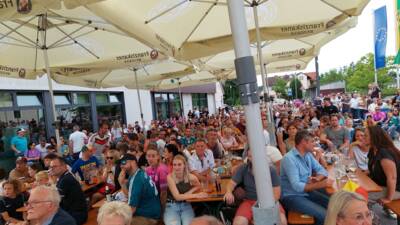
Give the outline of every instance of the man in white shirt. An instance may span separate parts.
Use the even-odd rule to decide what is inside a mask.
[[[69,149],[72,150],[73,155],[74,159],[78,159],[80,151],[85,144],[85,141],[87,138],[86,134],[80,131],[80,127],[78,125],[74,125],[73,128],[74,132],[70,134],[69,139]]]
[[[196,176],[201,180],[205,180],[207,177],[211,169],[214,168],[215,164],[213,154],[211,150],[207,149],[207,145],[205,140],[203,139],[197,139],[194,145],[195,149],[195,151],[189,159],[189,166],[190,172],[194,174]]]
[[[353,118],[354,119],[359,119],[360,117],[359,100],[359,99],[357,94],[353,94],[353,96],[350,101],[350,106]]]
[[[39,151],[41,155],[41,159],[42,159],[48,154],[47,147],[50,146],[49,142],[48,144],[45,138],[41,138],[39,142],[41,143],[35,146],[35,148]]]

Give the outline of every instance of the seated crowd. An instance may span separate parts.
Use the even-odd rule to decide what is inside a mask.
[[[258,201],[252,164],[252,153],[247,144],[246,121],[242,111],[236,110],[220,109],[216,115],[205,113],[190,113],[185,120],[178,117],[163,121],[154,121],[145,129],[139,126],[120,127],[118,120],[111,127],[104,121],[98,131],[87,136],[76,124],[68,140],[53,141],[48,143],[43,138],[38,145],[26,141],[24,129],[19,129],[12,143],[12,150],[17,154],[16,167],[8,175],[4,174],[0,190],[0,211],[2,224],[25,224],[27,220],[34,220],[41,224],[86,224],[90,207],[105,198],[113,198],[114,202],[106,202],[98,213],[98,224],[157,224],[161,221],[166,225],[208,224],[200,221],[207,221],[211,224],[220,224],[209,217],[194,218],[204,213],[196,204],[192,204],[187,200],[208,198],[209,194],[209,185],[219,178],[215,171],[224,164],[231,177],[226,187],[223,198],[227,204],[236,207],[235,217],[230,218],[234,225],[245,225],[253,223],[252,207]],[[312,103],[274,105],[275,124],[267,124],[266,109],[261,109],[265,140],[265,160],[269,164],[274,200],[278,202],[281,224],[287,224],[287,212],[294,211],[314,217],[315,224],[359,224],[361,220],[371,225],[373,215],[369,209],[365,198],[355,193],[340,191],[331,196],[325,191],[335,182],[327,173],[328,163],[323,155],[328,152],[339,154],[354,160],[358,168],[368,175],[375,183],[383,187],[383,191],[369,194],[368,199],[383,204],[400,198],[400,152],[392,141],[397,137],[398,109],[395,105],[386,113],[366,114],[365,123],[357,121],[362,116],[359,110],[353,110],[354,99],[347,112],[343,112],[343,104],[335,105],[337,95]],[[243,160],[237,165],[231,164],[233,154],[239,154]],[[380,98],[372,102],[379,113]],[[276,134],[268,133],[268,125],[276,128]],[[271,137],[275,136],[277,141],[276,147],[270,144]],[[24,211],[16,210],[24,206],[28,209]],[[368,123],[368,115],[374,120]]]

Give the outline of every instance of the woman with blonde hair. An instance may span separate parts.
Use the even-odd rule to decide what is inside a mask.
[[[374,215],[372,211],[370,211],[367,205],[367,201],[364,197],[357,193],[344,191],[339,191],[332,196],[329,202],[327,213],[324,225],[372,225],[373,214]]]
[[[238,147],[239,145],[235,138],[236,137],[231,134],[233,134],[233,130],[231,128],[227,127],[224,127],[222,131],[222,136],[220,140],[222,145],[223,145],[224,149],[228,150],[233,149]]]
[[[207,197],[207,194],[202,192],[194,193],[200,189],[200,184],[198,178],[189,172],[188,164],[184,156],[180,155],[176,155],[173,159],[173,168],[171,173],[167,177],[168,188],[167,195],[167,202],[164,214],[164,225],[189,225],[194,217],[194,212],[192,207],[190,203],[186,202],[186,200],[196,198],[203,198]]]
[[[37,186],[44,185],[48,185],[50,181],[49,179],[49,175],[47,171],[41,171],[35,174],[35,185]]]

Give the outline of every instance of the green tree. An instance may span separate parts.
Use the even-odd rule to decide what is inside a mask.
[[[346,73],[345,77],[346,83],[346,87],[348,91],[357,91],[365,94],[368,90],[368,84],[373,83],[374,81],[374,56],[372,53],[368,53],[368,54],[364,56],[358,61],[350,67],[346,67]],[[393,82],[393,77],[389,76],[388,73],[392,66],[393,57],[387,57],[387,67],[381,69],[377,71],[378,81],[378,85],[383,89],[387,88],[387,86]]]
[[[297,99],[301,99],[303,98],[302,93],[302,88],[301,90],[302,85],[299,79],[297,79],[297,76],[296,78],[291,80],[290,85],[291,91],[292,89],[292,94],[293,98],[296,98],[296,90],[297,92]]]
[[[277,94],[280,98],[288,99],[289,98],[287,94],[287,86],[286,88],[287,81],[282,78],[278,77],[280,78],[277,78],[275,84],[272,88]]]
[[[227,80],[224,85],[224,102],[229,105],[233,106],[240,105],[240,98],[238,85],[236,84],[236,80]]]
[[[320,83],[322,85],[339,81],[343,80],[345,75],[344,76],[343,70],[339,69],[340,70],[334,69],[329,70],[331,71],[321,74]]]

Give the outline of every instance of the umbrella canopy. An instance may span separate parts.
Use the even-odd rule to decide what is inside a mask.
[[[76,7],[93,3],[99,2],[105,0],[17,0],[19,1],[13,0],[5,0],[0,2],[0,21],[4,21],[16,19],[40,14],[45,13],[48,9],[61,10],[63,4],[65,8],[70,9],[76,8]]]
[[[86,6],[93,12],[115,25],[126,33],[148,45],[180,60],[188,60],[208,56],[232,49],[232,41],[226,0],[116,0],[110,0]],[[248,22],[251,42],[255,43],[255,32],[252,11],[253,6],[258,7],[261,36],[263,40],[273,40],[302,37],[333,29],[343,21],[350,17],[360,15],[369,0],[340,1],[336,0],[267,0],[246,1]]]
[[[151,64],[141,67],[137,67],[138,82],[138,86],[145,89],[160,90],[168,89],[179,82],[171,83],[170,80],[180,78],[181,86],[187,86],[203,83],[236,78],[233,61],[234,57],[234,51],[228,51],[216,55],[188,62],[172,60],[168,60],[155,64]],[[264,50],[264,59],[268,62],[266,66],[267,72],[271,73],[305,69],[308,63],[319,53],[319,49],[325,44],[346,32],[357,24],[357,18],[355,17],[341,23],[336,29],[301,38],[269,41],[265,43]],[[67,67],[59,68],[52,68],[53,74],[53,79],[60,83],[87,87],[102,88],[124,86],[130,88],[135,88],[136,84],[133,78],[134,73],[132,68],[120,69],[101,69],[95,68],[90,64],[71,65],[70,68],[79,68],[86,73],[75,74],[68,71],[75,71]],[[256,48],[253,46],[252,51],[256,63],[259,64],[256,55]],[[205,71],[202,73],[195,72]]]
[[[4,53],[0,55],[0,75],[16,78],[22,78],[33,79],[44,73],[45,63],[43,49],[47,50],[51,67],[57,67],[65,73],[75,75],[88,73],[106,68],[119,68],[131,66],[147,64],[151,62],[167,59],[167,57],[120,32],[117,28],[113,27],[84,8],[80,7],[72,10],[48,10],[46,14],[18,19],[10,21],[4,21],[0,23],[0,52]],[[44,40],[39,40],[41,31],[45,32]],[[82,68],[82,64],[89,67]],[[68,68],[64,67],[68,64]]]

